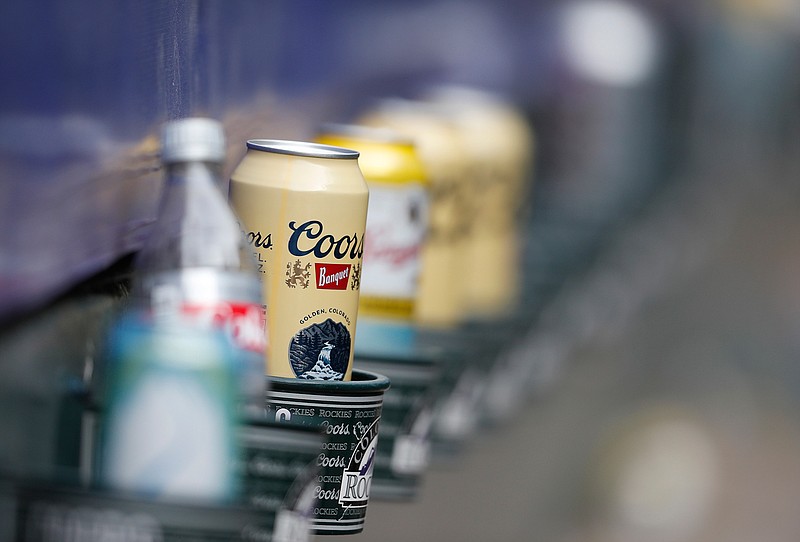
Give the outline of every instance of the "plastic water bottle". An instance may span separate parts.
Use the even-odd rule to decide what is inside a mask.
[[[166,181],[158,218],[152,233],[138,256],[133,288],[133,298],[148,308],[158,320],[180,319],[208,329],[221,328],[237,352],[243,404],[247,415],[258,417],[263,411],[265,396],[265,369],[266,329],[260,275],[255,259],[234,213],[221,189],[221,175],[225,154],[225,139],[221,125],[215,120],[203,118],[188,118],[165,124],[162,134],[162,160],[166,173]]]
[[[110,332],[105,370],[99,462],[101,482],[112,488],[158,499],[182,499],[222,502],[235,498],[239,487],[234,467],[239,454],[236,431],[242,417],[263,415],[265,396],[264,360],[265,332],[259,273],[234,214],[220,188],[220,175],[225,149],[222,126],[212,119],[193,118],[167,123],[162,131],[162,158],[167,176],[157,223],[136,261],[130,307]]]

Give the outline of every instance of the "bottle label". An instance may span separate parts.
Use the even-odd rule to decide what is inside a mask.
[[[247,351],[263,353],[267,344],[265,314],[265,309],[262,304],[251,301],[230,299],[225,291],[223,273],[215,278],[214,287],[220,296],[209,296],[207,292],[188,291],[185,284],[167,277],[161,282],[154,285],[151,291],[151,305],[156,318],[179,318],[188,323],[208,329],[220,329],[235,348]]]
[[[232,347],[218,334],[207,333],[194,326],[186,326],[177,321],[169,325],[154,324],[136,315],[121,320],[111,332],[109,343],[113,364],[108,379],[108,398],[102,429],[101,477],[105,484],[118,489],[142,493],[154,498],[178,497],[205,498],[224,501],[236,493],[237,483],[232,466],[238,451],[234,433],[239,387]]]
[[[253,303],[227,302],[221,302],[204,304],[188,302],[182,305],[182,314],[188,320],[208,327],[221,329],[236,347],[253,352],[263,352],[266,346],[264,309],[262,305]]]

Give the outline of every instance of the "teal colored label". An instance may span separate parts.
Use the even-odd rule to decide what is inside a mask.
[[[125,317],[112,332],[107,370],[106,400],[101,426],[100,479],[105,486],[154,498],[184,498],[214,502],[230,501],[237,496],[239,482],[233,468],[239,452],[236,439],[238,392],[238,376],[234,354],[221,334],[175,324],[153,324],[141,319]]]

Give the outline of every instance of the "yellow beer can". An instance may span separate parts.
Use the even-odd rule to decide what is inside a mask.
[[[447,86],[432,90],[425,97],[426,101],[442,109],[454,122],[465,150],[469,178],[465,184],[471,187],[467,197],[473,198],[470,206],[474,222],[469,230],[464,257],[471,264],[464,267],[464,308],[475,320],[490,319],[505,315],[514,309],[520,293],[520,255],[522,244],[520,217],[523,203],[530,195],[530,176],[535,142],[533,132],[523,115],[512,103],[495,94],[467,87]]]
[[[352,369],[368,198],[368,188],[358,164],[359,153],[352,149],[299,141],[255,139],[247,141],[247,153],[230,177],[229,198],[257,258],[262,273],[269,343],[266,359],[266,373],[273,376],[321,380],[350,380]]]
[[[427,180],[423,165],[411,140],[388,130],[355,125],[325,125],[316,138],[318,142],[355,149],[360,153],[359,165],[369,187],[370,199],[365,236],[359,312],[359,338],[355,345],[358,355],[378,354],[400,356],[411,355],[416,340],[415,325],[415,309],[422,258],[422,248],[428,225],[428,197]]]
[[[445,115],[432,106],[416,100],[388,99],[381,101],[360,116],[358,122],[365,125],[390,129],[409,138],[413,142],[428,178],[430,203],[427,235],[423,247],[415,319],[422,326],[440,329],[453,329],[465,320],[464,307],[463,256],[472,222],[473,211],[468,207],[473,200],[468,196],[470,188],[467,184],[465,153],[456,125]]]

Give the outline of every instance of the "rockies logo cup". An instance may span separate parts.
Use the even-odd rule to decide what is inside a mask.
[[[378,438],[384,393],[389,387],[389,379],[382,375],[356,369],[350,382],[314,380],[274,377],[269,378],[271,389],[267,397],[267,417],[282,424],[297,424],[321,429],[325,436],[317,457],[317,466],[320,470],[312,492],[317,500],[311,519],[311,531],[317,534],[355,534],[363,531],[370,494],[373,475],[378,456]]]

